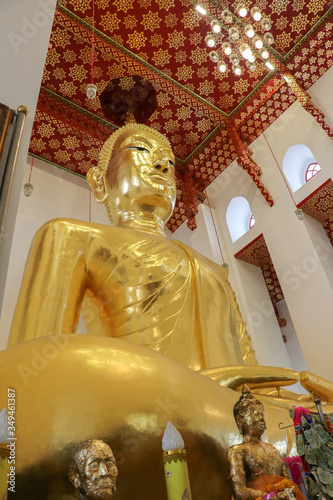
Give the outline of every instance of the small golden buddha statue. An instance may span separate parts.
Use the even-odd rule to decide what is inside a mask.
[[[268,493],[266,486],[269,484],[274,485],[284,479],[290,479],[282,457],[276,448],[272,445],[263,441],[261,437],[266,428],[263,404],[252,395],[248,387],[244,384],[241,397],[234,407],[234,417],[239,430],[243,437],[243,442],[233,446],[229,449],[228,456],[233,495],[235,500],[254,500],[263,496]],[[296,485],[293,485],[284,491],[280,491],[275,495],[282,500],[288,500],[288,498],[295,498],[293,495],[296,490]],[[297,487],[297,498],[304,498],[300,492]]]
[[[78,444],[72,452],[72,460],[68,472],[68,476],[73,485],[78,489],[80,500],[110,500],[116,491],[116,484],[118,471],[113,453],[110,447],[101,440],[91,439]]]

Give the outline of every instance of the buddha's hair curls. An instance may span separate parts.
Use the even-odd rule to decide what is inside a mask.
[[[116,143],[123,133],[130,129],[140,129],[144,131],[148,132],[154,135],[168,144],[171,150],[172,147],[168,139],[162,134],[156,130],[143,124],[133,123],[128,123],[113,133],[107,140],[104,144],[101,150],[99,155],[98,168],[103,174],[106,172]]]

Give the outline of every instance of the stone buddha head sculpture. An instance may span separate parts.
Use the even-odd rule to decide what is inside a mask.
[[[243,437],[260,437],[264,432],[266,428],[266,424],[264,418],[264,409],[263,404],[254,397],[247,385],[244,385],[242,391],[242,395],[234,407],[234,417],[238,428]]]
[[[79,490],[79,496],[80,500],[107,500],[111,499],[116,490],[116,483],[118,472],[114,456],[110,447],[102,441],[96,439],[92,439],[83,442],[76,446],[72,453],[72,460],[68,472],[68,476],[73,485]]]

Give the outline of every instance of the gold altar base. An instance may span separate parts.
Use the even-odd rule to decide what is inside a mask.
[[[0,352],[0,364],[3,375],[0,381],[0,408],[7,407],[7,387],[16,390],[16,431],[17,443],[15,500],[63,500],[75,498],[75,493],[67,477],[70,453],[76,444],[90,438],[98,438],[108,443],[114,451],[119,471],[115,500],[167,500],[163,468],[161,440],[167,421],[171,421],[183,435],[187,452],[189,474],[193,498],[204,500],[226,500],[231,497],[227,468],[227,449],[240,440],[231,410],[239,396],[236,392],[220,386],[215,382],[186,368],[175,361],[146,348],[122,340],[84,335],[60,335],[36,339]],[[293,429],[278,430],[278,422],[290,423],[287,411],[280,409],[273,410],[266,406],[266,417],[270,442],[279,444],[279,450],[284,454],[288,453],[293,443]]]

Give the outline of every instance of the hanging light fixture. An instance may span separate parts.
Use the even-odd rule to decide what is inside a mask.
[[[261,17],[261,13],[259,8],[257,7],[253,7],[251,10],[251,14],[254,20],[256,21],[260,21]]]
[[[210,59],[214,62],[218,62],[219,60],[219,56],[217,51],[211,51],[209,54]]]
[[[261,25],[262,27],[265,31],[269,31],[271,28],[271,23],[269,19],[268,18],[264,18],[263,20],[262,18]]]
[[[225,22],[229,24],[232,22],[232,15],[230,11],[226,9],[222,12],[222,18],[224,21]]]
[[[91,43],[92,47],[91,56],[91,83],[88,84],[86,88],[86,96],[87,94],[88,99],[93,99],[96,97],[97,93],[97,87],[93,82],[94,57],[95,26],[95,0],[92,0],[92,7],[93,11],[92,22],[92,39]]]
[[[239,58],[236,54],[232,54],[230,57],[230,60],[233,65],[234,66],[238,66],[239,64]]]
[[[268,59],[269,55],[269,53],[267,49],[265,48],[263,48],[260,52],[261,57],[264,59]]]
[[[238,18],[245,18],[248,14],[247,6],[243,3],[239,3],[234,11],[236,13],[231,13],[228,9],[224,9],[221,14],[222,19],[225,24],[221,24],[219,19],[213,19],[210,24],[213,33],[208,33],[205,38],[206,44],[212,48],[221,43],[221,48],[225,55],[229,56],[233,71],[237,76],[241,75],[243,71],[240,64],[240,60],[246,61],[246,66],[249,71],[255,71],[256,67],[256,55],[252,52],[252,47],[258,50],[260,58],[265,61],[269,56],[269,52],[268,45],[274,44],[274,36],[269,31],[271,28],[271,22],[267,16],[263,18],[260,9],[255,6],[251,8],[250,13],[252,20],[248,17],[246,21],[242,21]],[[225,72],[227,68],[226,62],[220,59],[219,51],[213,50],[208,54],[213,63],[217,63],[219,71]],[[261,37],[256,35],[253,21],[259,22],[262,28],[266,33]],[[253,46],[249,45],[246,40],[252,40]],[[221,33],[223,27],[228,33]],[[232,24],[230,28],[226,28],[226,24]]]
[[[227,56],[229,56],[231,54],[232,50],[231,44],[229,42],[225,42],[223,43],[222,44],[222,49]]]
[[[227,68],[227,66],[225,62],[224,61],[220,61],[217,66],[218,66],[219,71],[223,73],[226,72]]]
[[[270,45],[272,45],[274,43],[274,39],[273,35],[269,32],[268,32],[264,34],[264,40]]]
[[[215,45],[215,40],[213,36],[214,35],[208,34],[205,38],[205,40],[206,44],[210,47],[214,47]]]
[[[203,15],[207,14],[206,13],[206,10],[202,7],[200,5],[196,5],[196,10]]]
[[[247,11],[246,6],[242,3],[238,5],[236,10],[240,17],[246,17],[247,13]]]
[[[250,47],[247,43],[243,42],[239,47],[239,50],[242,56],[247,60],[252,56],[252,52]]]
[[[248,60],[247,62],[246,60],[246,65],[250,72],[254,72],[256,68],[256,64],[255,63]]]
[[[229,30],[229,34],[230,38],[234,41],[237,41],[239,39],[240,35],[238,29],[235,27],[231,27]]]
[[[221,27],[218,21],[217,20],[213,20],[211,23],[211,27],[213,31],[213,32],[217,34],[221,32]]]
[[[259,36],[255,36],[253,39],[253,42],[255,46],[257,49],[261,49],[263,46],[263,42]]]
[[[232,68],[236,76],[240,76],[242,74],[242,70],[240,66],[233,65]]]
[[[247,24],[244,29],[244,31],[247,36],[247,37],[252,38],[253,38],[255,33],[254,32],[253,26],[251,24]]]

